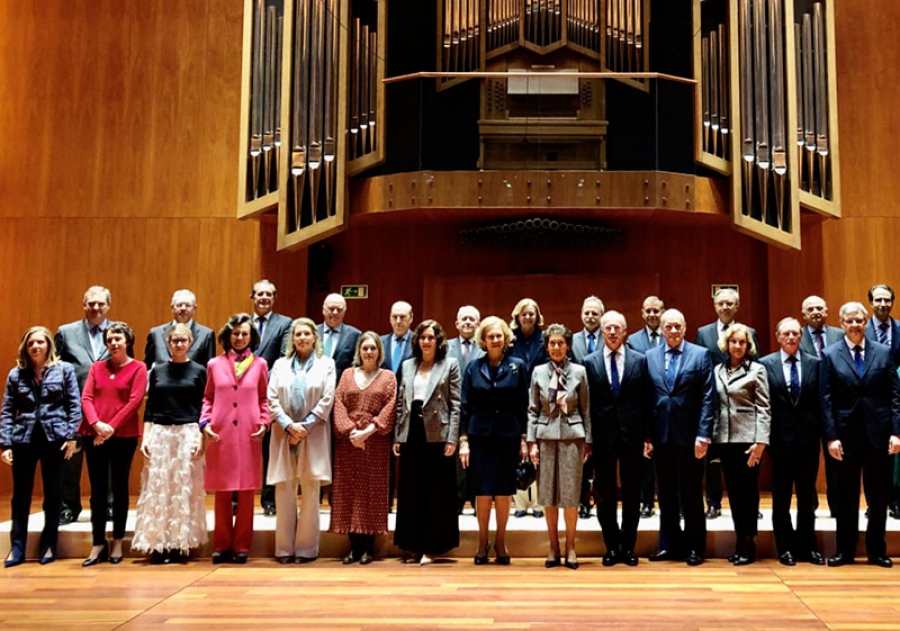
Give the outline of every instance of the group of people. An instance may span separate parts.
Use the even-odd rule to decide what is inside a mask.
[[[134,333],[126,323],[109,321],[110,291],[97,285],[84,294],[85,319],[61,327],[54,337],[42,326],[24,332],[0,409],[0,458],[13,467],[11,547],[5,567],[23,563],[36,463],[42,463],[45,523],[39,547],[40,564],[54,561],[59,526],[79,518],[80,453],[87,457],[93,545],[83,565],[122,561],[130,470],[138,445],[145,459],[132,549],[149,554],[152,565],[180,562],[207,540],[205,491],[215,494],[214,563],[245,563],[252,545],[254,492],[262,488],[263,511],[276,516],[275,557],[281,563],[308,563],[319,556],[321,498],[330,484],[331,532],[348,535],[349,550],[342,563],[369,564],[375,557],[376,536],[386,532],[395,488],[397,507],[394,541],[408,562],[424,565],[459,545],[458,515],[467,499],[475,506],[479,532],[474,564],[511,563],[505,535],[514,495],[518,517],[528,509],[546,520],[549,542],[546,567],[579,568],[575,542],[579,516],[589,515],[590,481],[606,548],[602,565],[638,565],[635,548],[640,517],[652,512],[654,467],[660,513],[659,547],[649,561],[681,560],[692,566],[704,563],[707,520],[721,512],[720,464],[727,488],[737,545],[729,560],[739,566],[755,562],[761,458],[767,451],[772,464],[773,525],[780,563],[825,563],[814,538],[820,444],[825,446],[829,505],[837,520],[837,548],[828,565],[853,563],[858,535],[860,475],[868,504],[866,551],[869,563],[890,568],[884,538],[887,510],[900,517],[900,498],[890,480],[900,444],[900,322],[891,318],[894,290],[878,284],[869,291],[872,320],[863,304],[851,301],[840,308],[841,329],[826,326],[827,305],[814,295],[801,305],[805,325],[788,316],[775,326],[779,350],[760,359],[755,330],[738,322],[739,293],[727,287],[715,292],[716,321],[697,330],[696,344],[687,342],[685,316],[653,295],[643,300],[641,330],[629,334],[625,316],[591,295],[582,304],[583,329],[574,334],[562,324],[546,324],[536,300],[518,301],[508,322],[464,305],[455,322],[459,336],[448,340],[441,324],[429,318],[414,326],[412,305],[399,301],[390,310],[392,333],[382,336],[344,324],[347,302],[337,293],[325,298],[322,323],[275,314],[276,286],[264,279],[252,288],[253,313],[233,314],[217,334],[194,321],[196,297],[181,289],[172,298],[173,320],[149,331],[144,362],[133,360]],[[516,494],[524,460],[538,470],[532,489]],[[796,528],[789,513],[793,493],[797,499]],[[559,509],[563,510],[565,549],[559,537]],[[496,516],[493,542],[488,533],[492,508]],[[113,520],[112,542],[106,540],[107,517]],[[709,509],[703,511],[704,477]],[[146,394],[143,424],[138,413]]]

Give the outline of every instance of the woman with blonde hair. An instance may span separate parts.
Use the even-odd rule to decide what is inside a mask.
[[[12,467],[13,487],[11,507],[10,551],[4,562],[5,567],[13,567],[24,562],[29,517],[36,466],[40,461],[44,496],[44,526],[40,537],[39,562],[43,565],[55,560],[61,504],[62,463],[75,452],[77,430],[82,418],[80,398],[74,366],[59,359],[51,332],[43,326],[33,326],[26,330],[19,343],[17,365],[9,372],[0,413],[0,460]]]
[[[330,421],[335,389],[335,362],[324,355],[315,323],[306,317],[293,320],[290,330],[290,342],[283,357],[275,362],[269,379],[268,398],[273,427],[271,436],[267,482],[275,486],[275,497],[277,507],[275,542],[275,557],[281,564],[304,563],[315,560],[319,554],[320,531],[320,486],[331,483],[331,428]],[[301,507],[298,516],[297,503],[298,484],[302,492]]]

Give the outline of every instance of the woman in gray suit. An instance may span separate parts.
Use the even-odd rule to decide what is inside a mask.
[[[275,486],[275,501],[279,508],[276,515],[275,557],[282,564],[311,562],[318,557],[320,538],[320,486],[332,482],[331,452],[331,418],[335,389],[335,362],[324,354],[315,323],[306,317],[293,320],[290,329],[290,344],[284,356],[274,363],[268,384],[267,396],[272,420],[272,434],[270,443],[267,482]],[[302,491],[302,505],[298,515],[296,502],[298,483]]]
[[[460,395],[460,372],[457,360],[447,357],[447,341],[441,325],[433,320],[425,320],[416,327],[411,341],[413,357],[403,362],[398,396],[397,422],[395,428],[394,454],[399,457],[398,500],[394,544],[407,552],[406,562],[424,565],[431,563],[435,555],[443,553],[460,545],[456,505],[457,485],[455,460],[459,431]]]
[[[719,404],[719,410],[713,426],[712,441],[721,461],[727,487],[736,539],[735,553],[728,559],[735,565],[746,565],[755,562],[757,525],[759,502],[758,474],[760,460],[769,440],[771,418],[768,382],[765,367],[749,358],[757,352],[750,330],[743,324],[732,324],[720,337],[718,344],[721,351],[727,353],[728,360],[714,368]]]
[[[585,367],[568,361],[567,355],[572,343],[572,332],[562,324],[551,324],[546,330],[544,337],[544,348],[551,360],[535,368],[531,381],[527,434],[530,459],[538,468],[538,502],[544,506],[550,544],[550,552],[545,563],[547,569],[561,565],[558,525],[559,507],[562,507],[566,526],[566,549],[565,566],[571,569],[578,569],[575,541],[583,466],[586,457],[590,454],[591,432],[588,380]]]

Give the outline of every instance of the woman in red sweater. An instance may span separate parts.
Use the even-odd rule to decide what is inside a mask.
[[[85,452],[91,489],[90,500],[93,546],[83,566],[88,567],[107,560],[114,564],[121,562],[123,555],[123,541],[129,504],[129,473],[141,430],[138,413],[147,385],[147,370],[143,362],[133,360],[128,353],[134,342],[134,333],[128,325],[122,322],[112,322],[103,333],[110,358],[95,363],[90,369],[82,396],[84,418],[80,432],[94,439],[85,441]],[[113,500],[113,541],[111,549],[106,539],[107,491],[111,484]]]

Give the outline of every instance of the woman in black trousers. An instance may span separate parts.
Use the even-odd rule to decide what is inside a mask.
[[[40,461],[44,496],[44,528],[40,538],[39,560],[42,565],[55,561],[61,503],[61,469],[63,461],[71,457],[76,448],[75,436],[82,417],[79,391],[73,366],[59,359],[49,329],[36,325],[25,332],[19,345],[17,365],[9,372],[0,415],[0,460],[12,466],[13,478],[11,548],[4,564],[7,568],[23,563],[36,466]]]

